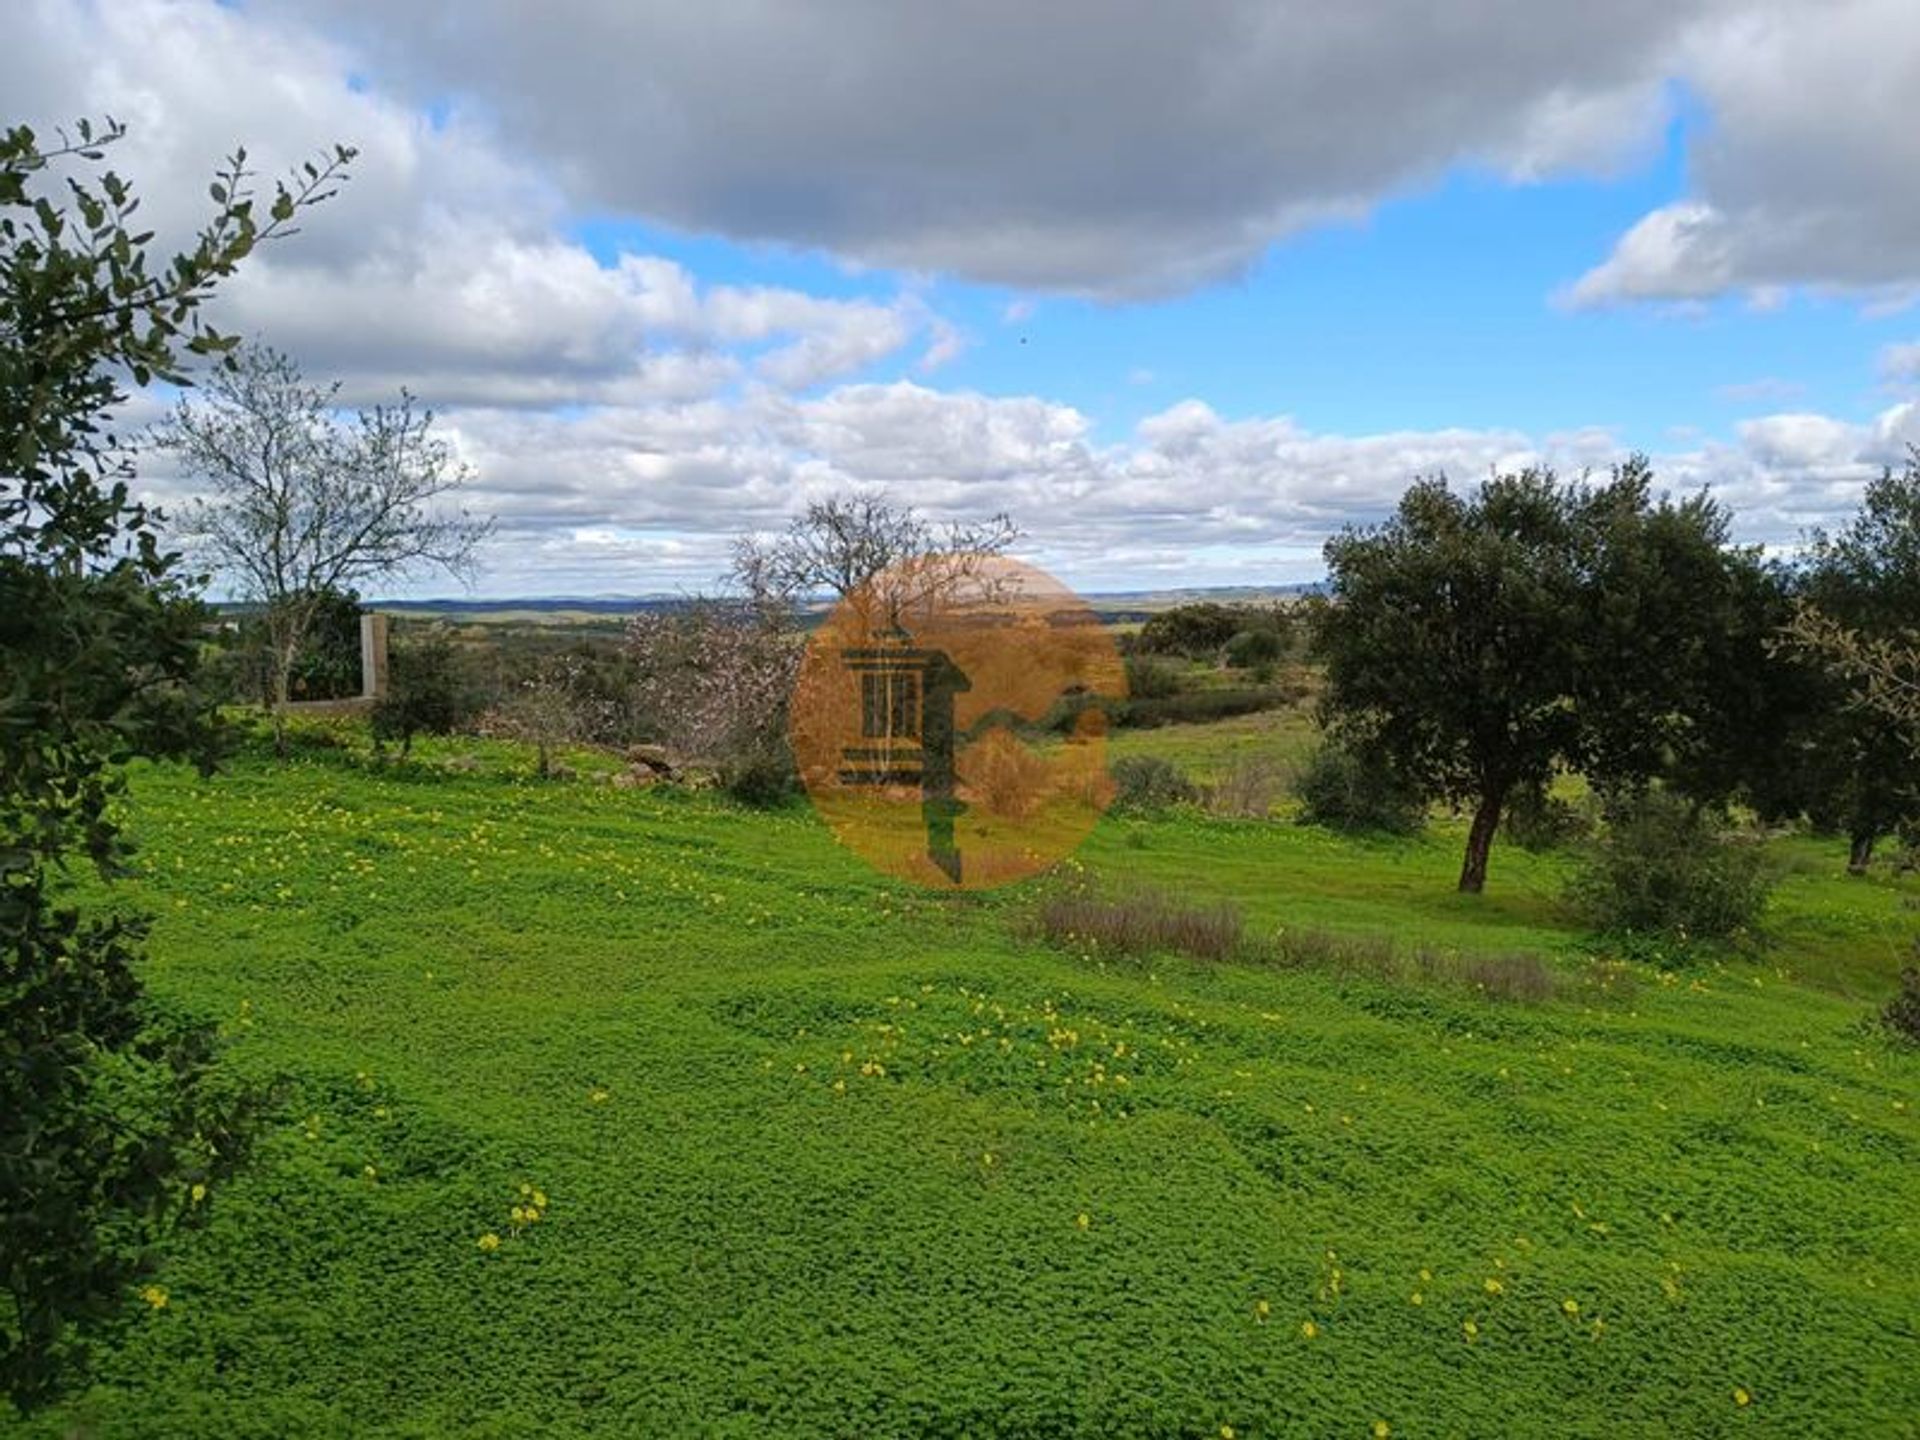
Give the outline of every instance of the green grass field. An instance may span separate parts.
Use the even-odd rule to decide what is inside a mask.
[[[151,986],[225,1024],[235,1069],[285,1088],[250,1169],[208,1198],[208,1224],[180,1240],[154,1282],[165,1290],[100,1351],[92,1390],[19,1434],[127,1436],[1651,1436],[1920,1435],[1920,1061],[1865,1024],[1907,951],[1920,884],[1845,878],[1835,844],[1785,840],[1765,959],[1636,969],[1630,994],[1528,1005],[1352,975],[1166,960],[1109,966],[1020,937],[1034,890],[945,899],[876,879],[801,807],[767,816],[712,798],[516,780],[506,750],[462,744],[485,762],[475,775],[379,770],[324,752],[278,767],[246,757],[210,783],[171,770],[139,773],[128,813],[148,870],[117,893],[156,914]],[[1308,925],[1471,951],[1535,950],[1577,968],[1586,945],[1558,906],[1565,861],[1498,847],[1486,897],[1455,896],[1458,828],[1403,842],[1348,841],[1286,822],[1107,818],[1079,859],[1097,882],[1237,901],[1255,930]],[[1124,736],[1118,747],[1202,763],[1220,747],[1287,750],[1301,737],[1295,718]]]

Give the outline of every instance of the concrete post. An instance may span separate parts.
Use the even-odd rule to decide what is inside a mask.
[[[384,698],[388,689],[388,642],[389,616],[368,611],[362,613],[360,620],[362,699],[372,701]]]

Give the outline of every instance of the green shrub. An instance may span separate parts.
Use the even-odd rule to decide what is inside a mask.
[[[1151,811],[1199,801],[1201,794],[1199,788],[1174,765],[1162,758],[1150,756],[1129,756],[1116,761],[1110,768],[1116,788],[1112,808],[1124,811]]]
[[[1542,787],[1525,790],[1509,804],[1504,819],[1506,837],[1522,849],[1535,853],[1556,850],[1591,833],[1591,825],[1585,813],[1573,803],[1551,794]]]
[[[1143,653],[1172,655],[1211,660],[1225,643],[1242,627],[1242,618],[1236,611],[1215,602],[1201,602],[1174,607],[1153,616],[1144,623],[1134,644]]]
[[[1163,699],[1180,694],[1184,687],[1184,676],[1182,667],[1175,663],[1150,655],[1131,655],[1125,660],[1125,671],[1128,695],[1137,700]]]
[[[799,779],[790,751],[782,744],[761,746],[735,756],[719,767],[720,788],[735,801],[758,808],[773,808],[792,798],[800,788]]]
[[[398,740],[403,757],[408,754],[416,734],[449,735],[468,719],[474,709],[457,665],[453,644],[444,627],[435,625],[416,639],[391,647],[388,692],[373,708],[369,722],[376,743]]]
[[[1901,971],[1900,989],[1881,1012],[1881,1022],[1894,1036],[1908,1043],[1920,1045],[1920,967],[1908,966]]]
[[[1328,742],[1314,753],[1295,780],[1295,791],[1302,804],[1300,822],[1350,832],[1416,833],[1424,822],[1425,806],[1422,798],[1383,762],[1337,742]]]
[[[1226,643],[1223,654],[1228,665],[1235,668],[1246,669],[1273,664],[1282,658],[1285,648],[1284,638],[1272,629],[1247,629],[1234,634]]]
[[[1732,836],[1718,818],[1666,792],[1654,791],[1617,802],[1570,887],[1570,897],[1586,922],[1604,933],[1666,936],[1679,941],[1730,937],[1749,928],[1762,912],[1772,882],[1759,847]]]

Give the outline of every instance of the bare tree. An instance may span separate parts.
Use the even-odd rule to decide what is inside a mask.
[[[896,622],[900,613],[987,574],[986,559],[1006,553],[1021,532],[1004,512],[979,523],[935,526],[909,506],[894,504],[883,492],[857,492],[811,503],[772,541],[749,535],[736,541],[730,580],[758,603],[786,605],[811,596],[831,595],[842,600],[879,590],[874,596]]]
[[[157,447],[176,456],[186,476],[206,489],[185,514],[184,534],[205,564],[232,583],[238,596],[262,605],[269,639],[276,748],[285,751],[285,712],[292,669],[324,596],[436,567],[464,577],[492,523],[441,506],[471,475],[432,429],[434,416],[403,391],[399,402],[343,415],[335,402],[339,385],[311,386],[288,356],[265,346],[239,351],[234,366],[209,375],[199,398],[185,398],[153,434]]]

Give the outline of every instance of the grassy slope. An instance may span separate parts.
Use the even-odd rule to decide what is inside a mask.
[[[125,891],[157,912],[153,984],[229,1022],[236,1064],[291,1084],[254,1169],[223,1192],[159,1277],[172,1297],[104,1353],[95,1390],[30,1433],[126,1435],[550,1434],[1129,1435],[1395,1434],[1913,1434],[1920,1409],[1920,1063],[1860,1028],[1864,993],[1885,991],[1905,921],[1894,886],[1844,882],[1826,851],[1802,848],[1770,922],[1810,985],[1742,966],[1644,981],[1632,1002],[1526,1008],[1321,974],[1165,965],[1113,971],[1009,937],[1019,898],[938,900],[873,879],[801,809],[768,819],[709,801],[475,777],[400,779],[319,758],[277,772],[248,761],[211,785],[159,771],[141,776],[134,815],[154,872]],[[1470,948],[1574,948],[1555,910],[1556,862],[1502,850],[1484,901],[1450,895],[1457,834],[1391,846],[1344,842],[1287,824],[1109,820],[1082,857],[1096,873],[1242,900],[1254,922],[1376,930]],[[507,1223],[523,1183],[549,1195],[547,1217],[516,1235]],[[1171,754],[1197,737],[1156,731]]]

